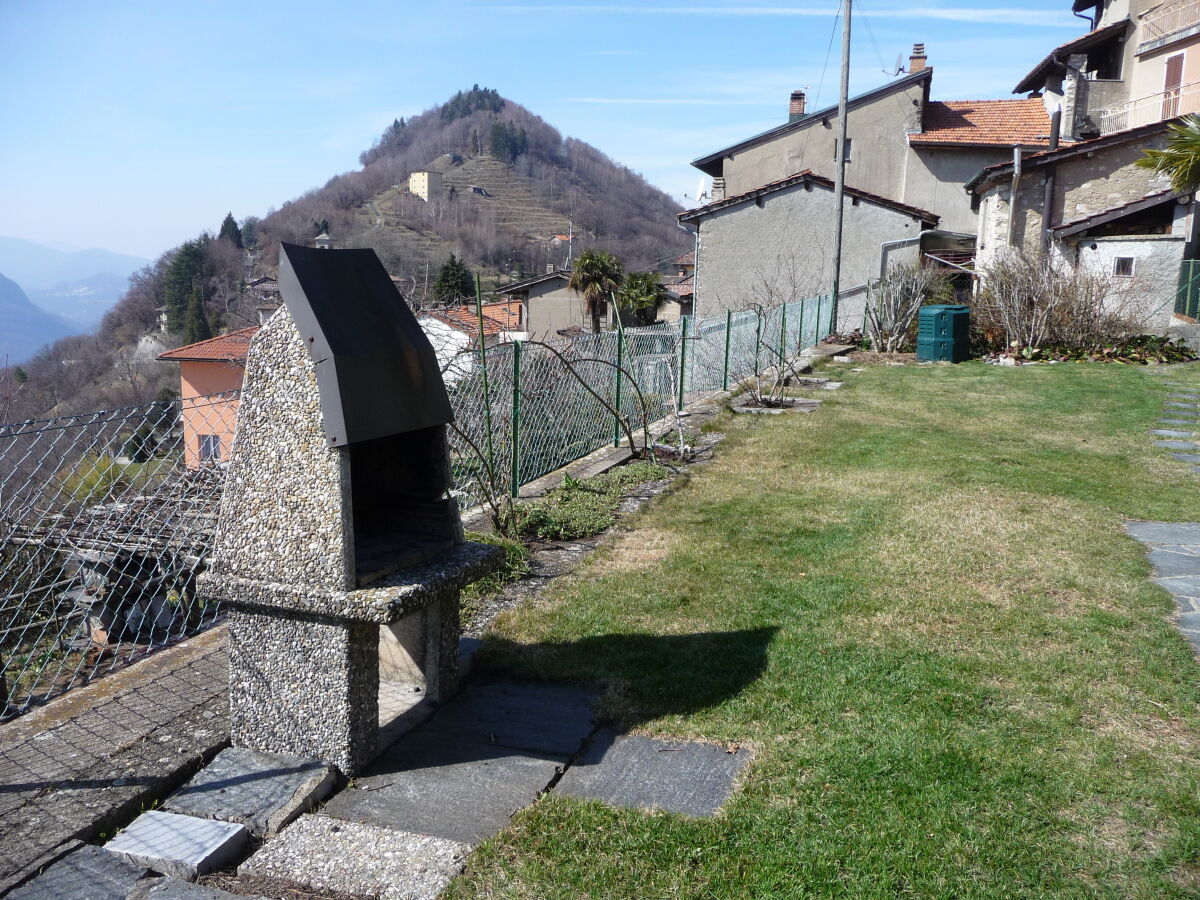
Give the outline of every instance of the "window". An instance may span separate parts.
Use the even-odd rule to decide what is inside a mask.
[[[1119,277],[1132,277],[1134,273],[1135,259],[1132,257],[1115,257],[1113,265],[1113,275]]]
[[[221,442],[220,435],[202,434],[198,436],[199,444],[199,458],[201,462],[210,461],[219,461],[221,458]]]
[[[845,140],[845,144],[846,162],[849,163],[853,161],[853,154],[852,139],[848,137]],[[837,141],[835,138],[834,145],[834,162],[838,162],[837,151]]]

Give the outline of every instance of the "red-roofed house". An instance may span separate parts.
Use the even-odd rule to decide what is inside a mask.
[[[186,466],[194,469],[203,463],[219,463],[227,460],[236,427],[238,397],[225,395],[241,389],[249,344],[259,327],[253,326],[171,350],[158,356],[159,360],[180,362],[183,440]]]
[[[418,321],[434,348],[445,380],[450,385],[473,369],[475,357],[468,352],[479,347],[479,314],[474,306],[466,305],[424,311],[418,315]],[[524,339],[526,335],[523,322],[524,310],[519,300],[482,304],[484,346],[489,347],[515,340]]]

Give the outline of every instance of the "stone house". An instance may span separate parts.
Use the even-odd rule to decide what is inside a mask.
[[[752,304],[770,305],[827,292],[830,276],[827,266],[832,254],[834,199],[834,181],[811,172],[803,172],[680,214],[680,221],[698,233],[695,279],[698,283],[701,315],[712,315],[716,310],[744,308]],[[968,237],[933,231],[939,222],[936,214],[848,186],[844,198],[843,294],[840,321],[856,328],[862,321],[867,280],[879,276],[881,269],[894,262],[917,259],[922,252]]]
[[[445,381],[449,386],[474,369],[475,359],[468,351],[479,346],[479,315],[474,307],[468,305],[425,311],[418,314],[417,320],[433,347]],[[516,340],[525,340],[527,335],[522,326],[524,310],[518,301],[482,304],[484,347],[491,347]]]
[[[1075,143],[983,169],[966,184],[979,213],[976,259],[983,272],[1010,248],[1033,254],[1047,254],[1063,266],[1084,267],[1115,279],[1129,279],[1147,328],[1157,330],[1194,319],[1197,310],[1178,305],[1181,266],[1196,256],[1196,220],[1193,197],[1172,192],[1167,178],[1135,166],[1145,150],[1165,146],[1168,123],[1200,106],[1200,3],[1139,0],[1074,0],[1074,12],[1091,11],[1090,31],[1050,52],[1016,87],[1017,92],[1029,90],[1048,108],[1062,108],[1062,134]]]
[[[592,323],[581,294],[568,286],[571,271],[563,269],[556,270],[498,288],[496,293],[520,304],[523,309],[524,330],[531,339],[553,340],[565,332],[572,333],[579,330],[590,333]],[[614,312],[610,303],[604,303],[601,315],[602,327],[609,329],[615,327]]]

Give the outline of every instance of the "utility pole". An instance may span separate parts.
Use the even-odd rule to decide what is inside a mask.
[[[834,195],[835,211],[835,226],[833,255],[832,300],[830,326],[831,331],[837,332],[843,233],[843,212],[848,122],[847,115],[851,37],[852,0],[843,0],[843,18],[841,76],[838,110],[838,133],[836,149],[837,162]]]

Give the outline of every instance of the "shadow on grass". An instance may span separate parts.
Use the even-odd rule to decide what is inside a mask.
[[[511,678],[574,684],[601,692],[601,714],[625,728],[666,715],[687,716],[732,699],[760,677],[767,665],[767,651],[778,629],[772,626],[753,629],[673,635],[633,634],[609,634],[562,642],[521,643],[494,636],[485,637],[478,661],[479,669],[487,674]]]

